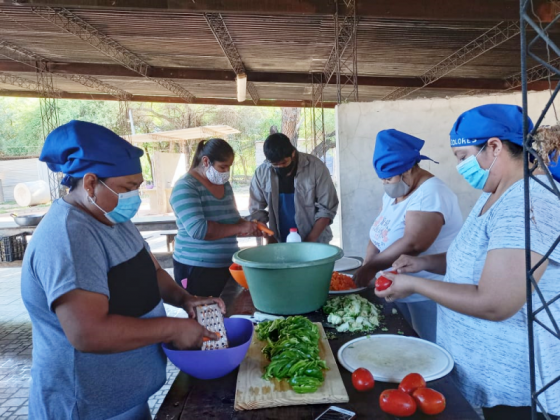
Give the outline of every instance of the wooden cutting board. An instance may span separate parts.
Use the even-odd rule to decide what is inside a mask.
[[[325,382],[315,393],[305,394],[296,394],[290,387],[286,381],[279,381],[275,380],[269,381],[262,379],[264,368],[269,363],[261,351],[266,343],[258,340],[255,333],[247,354],[239,368],[235,398],[235,410],[249,410],[282,406],[315,404],[338,403],[348,402],[349,398],[344,385],[335,359],[325,334],[323,327],[320,323],[316,323],[319,329],[321,339],[319,343],[320,351],[320,357],[326,361],[329,370],[325,372]]]

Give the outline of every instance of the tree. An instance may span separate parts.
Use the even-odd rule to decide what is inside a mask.
[[[282,133],[286,135],[289,138],[291,143],[296,147],[298,146],[299,131],[301,123],[301,108],[282,108]]]

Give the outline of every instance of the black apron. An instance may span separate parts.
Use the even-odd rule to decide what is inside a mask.
[[[119,315],[139,318],[153,310],[159,303],[161,299],[157,279],[157,272],[153,261],[148,251],[144,247],[143,249],[134,257],[110,269],[108,275],[108,285],[110,294],[109,305],[109,313]]]

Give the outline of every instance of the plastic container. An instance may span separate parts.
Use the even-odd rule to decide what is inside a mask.
[[[321,308],[328,298],[329,288],[335,261],[343,257],[343,252],[339,247],[317,243],[281,243],[246,249],[237,252],[233,257],[234,262],[242,266],[244,271],[255,308],[262,312],[279,315],[292,315],[308,313]]]
[[[49,185],[44,181],[40,180],[30,182],[18,183],[14,188],[14,198],[19,206],[24,207],[32,206],[47,203],[51,201]]]
[[[253,330],[253,326],[252,322],[246,319],[238,318],[231,319],[225,318],[224,323],[230,347],[225,349],[213,350],[172,350],[167,344],[162,344],[163,349],[169,360],[182,371],[187,374],[199,379],[214,379],[222,377],[231,372],[240,365],[248,350],[252,340]]]
[[[301,236],[298,233],[297,229],[296,228],[292,228],[291,227],[290,232],[286,239],[286,243],[293,243],[302,242]]]
[[[248,286],[247,281],[245,275],[243,271],[243,267],[235,263],[230,266],[229,270],[234,280],[241,286],[246,289],[248,289]]]
[[[0,237],[0,262],[12,262],[18,260],[22,260],[27,246],[27,242],[25,234],[17,234],[19,235],[6,236]]]

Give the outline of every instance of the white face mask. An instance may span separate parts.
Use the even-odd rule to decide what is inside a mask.
[[[218,185],[223,185],[228,182],[230,175],[230,171],[224,172],[220,172],[218,171],[210,164],[205,173],[208,180],[212,183]]]

